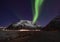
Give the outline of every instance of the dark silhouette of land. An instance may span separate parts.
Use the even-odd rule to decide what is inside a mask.
[[[60,42],[60,32],[51,32],[51,31],[50,32],[49,31],[47,32],[47,31],[42,32],[42,31],[25,31],[24,33],[23,31],[21,32],[21,31],[2,31],[3,34],[2,35],[0,34],[0,42]],[[4,35],[4,38],[2,37]],[[0,33],[1,33],[1,32]]]

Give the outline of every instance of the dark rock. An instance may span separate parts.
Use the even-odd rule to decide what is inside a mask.
[[[47,26],[43,28],[43,30],[48,31],[60,31],[60,15],[58,16],[56,16]]]

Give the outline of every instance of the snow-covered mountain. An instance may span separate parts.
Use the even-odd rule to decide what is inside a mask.
[[[34,24],[33,25],[32,21],[26,20],[21,20],[18,22],[14,23],[7,27],[9,28],[6,29],[9,29],[12,28],[10,29],[17,28],[15,29],[20,28],[40,28],[42,26]]]

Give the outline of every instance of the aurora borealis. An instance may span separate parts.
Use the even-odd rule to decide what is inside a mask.
[[[35,0],[35,3],[34,7],[35,5],[33,12],[34,12],[33,19],[33,23],[36,23],[37,20],[39,15],[39,9],[41,12],[41,7],[44,0]]]

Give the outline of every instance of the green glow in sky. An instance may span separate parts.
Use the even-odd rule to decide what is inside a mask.
[[[33,23],[36,23],[37,20],[39,15],[39,8],[40,10],[43,2],[43,0],[35,0],[35,4],[34,11]]]

